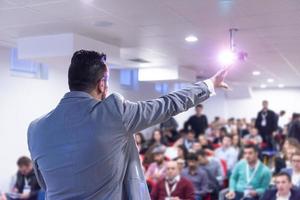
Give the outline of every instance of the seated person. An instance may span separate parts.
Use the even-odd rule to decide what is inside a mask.
[[[243,138],[243,143],[246,144],[254,144],[260,147],[260,146],[262,142],[263,141],[261,136],[258,134],[258,130],[256,128],[252,127],[249,134],[245,135]]]
[[[189,153],[186,160],[187,161],[188,167],[184,169],[183,170],[181,174],[184,177],[194,184],[195,192],[195,198],[196,200],[200,200],[204,197],[209,193],[208,186],[209,181],[207,175],[205,171],[199,167],[197,154],[193,153]]]
[[[284,172],[280,172],[275,176],[275,180],[276,188],[270,189],[266,191],[261,199],[262,200],[299,200],[300,198],[300,193],[298,189],[293,188],[290,175],[288,173]]]
[[[232,174],[230,178],[229,188],[229,192],[226,194],[226,198],[228,199],[241,200],[239,199],[248,200],[258,200],[261,195],[265,192],[269,185],[271,180],[271,173],[268,167],[263,164],[258,158],[258,150],[257,146],[253,144],[248,144],[250,145],[245,145],[244,150],[244,159],[238,162],[234,168]]]
[[[18,199],[33,200],[37,200],[38,198],[38,194],[40,190],[40,187],[35,176],[32,163],[30,158],[24,156],[20,158],[19,158],[17,162],[18,168],[16,182],[12,190],[12,192],[7,194],[7,199]]]
[[[167,169],[165,178],[160,179],[151,192],[151,199],[154,200],[178,200],[182,199],[187,200],[194,200],[195,198],[195,194],[193,185],[190,181],[185,178],[181,176],[180,177],[178,166],[176,161],[168,161],[166,165]]]
[[[227,164],[227,167],[228,171],[232,171],[233,168],[237,161],[239,152],[235,149],[234,148],[232,144],[232,136],[227,134],[228,135],[224,135],[224,138],[223,136],[221,147],[217,148],[215,152],[215,157],[221,160],[225,160]]]
[[[145,176],[147,180],[151,180],[154,184],[155,183],[161,178],[164,177],[166,170],[166,164],[164,160],[164,155],[165,149],[163,146],[159,145],[160,146],[156,146],[152,151],[152,153],[154,157],[154,162],[150,164],[145,174]]]
[[[208,185],[213,185],[214,188],[216,187],[222,186],[225,178],[225,174],[223,173],[222,168],[220,161],[213,157],[209,157],[207,156],[205,151],[204,150],[200,150],[195,154],[197,154],[199,165],[201,169],[205,170],[208,175],[210,175],[208,177],[210,184]],[[209,189],[213,189],[213,188],[211,188]]]
[[[292,156],[291,158],[292,162],[291,166],[293,167],[289,168],[282,169],[282,171],[287,173],[291,176],[292,184],[297,187],[300,188],[300,150],[297,150]]]

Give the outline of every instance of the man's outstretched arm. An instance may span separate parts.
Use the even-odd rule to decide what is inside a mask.
[[[220,87],[228,88],[227,84],[224,83],[224,79],[227,73],[228,69],[224,69],[219,71],[216,75],[204,81],[193,84],[189,87],[169,94],[153,100],[136,102],[131,102],[123,99],[119,96],[116,96],[116,101],[120,110],[122,117],[123,123],[129,133],[134,133],[156,124],[165,121],[171,117],[185,111],[194,106],[208,99],[210,95],[214,93],[214,89]]]

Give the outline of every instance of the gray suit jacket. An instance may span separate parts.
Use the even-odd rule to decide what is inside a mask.
[[[131,102],[126,100],[118,94],[113,94],[102,101],[95,100],[88,93],[73,91],[66,94],[55,109],[46,115],[32,122],[28,130],[28,144],[37,177],[41,186],[46,192],[47,200],[123,200],[127,199],[138,200],[146,200],[150,198],[140,161],[133,134],[152,125],[165,121],[172,116],[184,111],[205,100],[209,97],[210,91],[205,83],[201,82],[187,88],[149,101]]]

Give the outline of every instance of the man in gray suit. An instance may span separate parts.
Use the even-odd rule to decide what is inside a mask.
[[[69,69],[68,78],[70,92],[66,93],[56,108],[44,116],[32,122],[28,130],[28,144],[37,177],[41,186],[46,192],[47,200],[132,200],[146,200],[150,198],[134,139],[133,134],[148,127],[159,123],[204,101],[214,92],[214,88],[227,86],[223,81],[228,69],[221,70],[213,77],[203,82],[196,83],[185,89],[177,91],[150,101],[130,102],[118,94],[113,94],[107,97],[109,71],[104,61],[105,55],[92,51],[81,50],[74,53]]]

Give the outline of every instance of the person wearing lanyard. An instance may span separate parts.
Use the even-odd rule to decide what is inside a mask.
[[[193,185],[190,181],[180,175],[178,166],[176,161],[169,161],[168,160],[167,165],[166,177],[160,180],[153,189],[151,193],[151,200],[178,200],[182,199],[187,200],[194,200],[195,198],[195,193]]]
[[[266,191],[263,196],[260,200],[299,200],[300,198],[300,192],[298,188],[293,187],[292,180],[290,174],[286,172],[278,172],[280,173],[276,174],[275,179],[276,188],[272,188]]]
[[[248,200],[257,200],[265,191],[268,187],[270,183],[271,177],[271,173],[267,166],[260,162],[258,158],[258,151],[257,146],[253,145],[254,144],[249,144],[244,147],[244,159],[238,162],[236,166],[234,167],[233,172],[230,178],[229,188],[229,192],[226,194],[226,198],[228,199],[241,200],[239,199]]]

